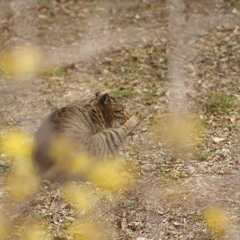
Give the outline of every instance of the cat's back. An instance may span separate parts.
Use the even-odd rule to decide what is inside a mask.
[[[87,99],[76,101],[64,107],[58,109],[51,113],[43,122],[40,126],[36,134],[37,138],[39,134],[48,134],[46,133],[53,134],[62,133],[67,134],[73,132],[84,133],[90,133],[94,134],[98,132],[97,127],[101,121],[100,112],[96,107],[94,103],[95,98],[87,98]],[[96,121],[93,122],[94,116],[95,114]]]

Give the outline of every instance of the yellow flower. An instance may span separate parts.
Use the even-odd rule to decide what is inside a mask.
[[[32,155],[32,151],[34,147],[34,144],[32,138],[28,133],[21,130],[16,130],[8,132],[4,137],[3,137],[0,145],[2,153],[3,153],[9,156],[15,160],[28,160],[30,159]]]
[[[123,176],[125,172],[124,171],[121,167],[119,162],[115,160],[113,160],[106,163],[102,163],[97,165],[96,166],[90,174],[89,177],[90,181],[94,182],[98,186],[103,189],[107,189],[112,191],[116,191],[120,190],[131,183],[129,177],[125,176],[123,178]]]
[[[79,151],[79,149],[72,145],[67,138],[63,136],[60,136],[54,140],[51,144],[49,151],[50,156],[52,157],[58,166],[61,171],[76,175],[79,175],[84,174],[90,169],[90,165],[91,161],[90,157],[87,153],[83,151]]]
[[[102,239],[102,230],[99,226],[89,223],[83,223],[74,226],[70,228],[69,227],[69,231],[73,234],[74,238],[74,239],[91,240],[98,240]]]
[[[68,167],[68,169],[67,167],[69,173],[72,173],[76,175],[79,175],[87,173],[88,170],[89,172],[90,167],[91,159],[89,155],[85,152],[80,152],[82,153],[77,154],[77,156],[70,160]]]
[[[39,48],[35,47],[24,47],[26,48],[22,48],[15,50],[10,50],[3,55],[0,60],[1,60],[3,68],[4,71],[9,74],[13,77],[22,77],[26,76],[30,73],[33,73],[39,70],[39,68],[43,59],[43,55],[41,50]]]
[[[88,195],[86,191],[83,190],[78,187],[71,184],[67,185],[66,185],[63,190],[64,196],[67,201],[68,202],[75,205],[77,209],[78,209],[81,211],[85,211],[90,210],[91,206],[90,205],[90,200]]]
[[[53,141],[51,143],[49,151],[50,156],[52,157],[57,164],[60,164],[66,161],[74,155],[75,151],[75,150],[71,145],[67,138],[64,137],[64,136],[60,136]]]
[[[191,147],[195,145],[200,142],[204,134],[204,126],[202,122],[198,117],[191,114],[186,114],[182,116],[174,115],[168,115],[161,117],[160,118],[156,117],[153,125],[153,130],[157,137],[164,141],[170,142],[174,144],[175,146],[180,147],[187,148]]]
[[[28,197],[36,191],[39,183],[39,179],[34,168],[33,167],[31,162],[15,162],[13,165],[12,169],[8,176],[7,181],[8,186],[9,190],[9,194],[13,201],[21,201]]]
[[[20,240],[43,240],[47,239],[47,233],[45,229],[40,226],[36,224],[32,224],[25,226],[22,230],[20,234],[21,234]]]
[[[212,207],[206,210],[204,215],[207,222],[208,228],[215,233],[221,236],[224,236],[227,232],[227,231],[230,227],[230,223],[228,218],[225,212],[222,208],[216,207]]]

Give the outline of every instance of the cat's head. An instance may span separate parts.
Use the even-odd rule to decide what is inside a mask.
[[[97,97],[98,102],[101,107],[103,115],[105,119],[106,124],[108,128],[111,127],[119,127],[125,123],[129,118],[125,111],[124,106],[114,98],[108,95],[109,94],[104,94],[102,95],[98,94]]]

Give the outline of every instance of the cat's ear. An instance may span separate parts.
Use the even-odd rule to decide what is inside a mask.
[[[95,92],[96,99],[97,98],[102,95],[101,94],[100,92],[99,92]]]
[[[106,93],[106,94],[101,95],[99,101],[100,99],[100,103],[103,105],[110,105],[112,102],[112,100],[110,96]]]

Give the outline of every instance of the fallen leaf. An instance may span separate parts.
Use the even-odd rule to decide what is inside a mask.
[[[226,139],[218,137],[214,137],[212,138],[214,143],[218,143],[225,140]]]

